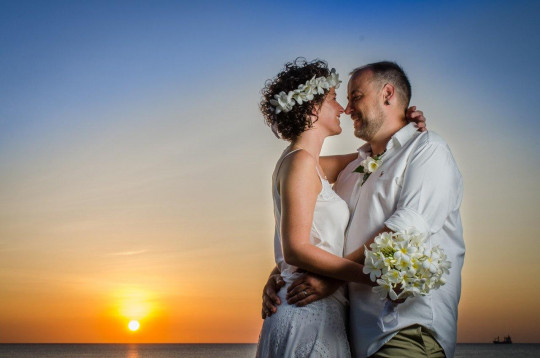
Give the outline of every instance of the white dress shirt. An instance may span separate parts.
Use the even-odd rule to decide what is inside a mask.
[[[461,272],[465,252],[459,208],[462,200],[463,188],[462,178],[448,146],[440,136],[431,131],[420,133],[411,122],[400,130],[390,139],[382,159],[382,164],[361,187],[363,174],[353,172],[371,152],[368,143],[359,149],[359,156],[340,173],[333,189],[347,202],[351,214],[345,240],[344,254],[348,255],[363,245],[385,226],[394,231],[398,231],[413,227],[428,234],[430,244],[441,246],[452,265],[445,285],[424,297],[410,298],[397,306],[397,324],[390,328],[380,324],[380,316],[385,304],[372,290],[371,286],[354,283],[349,283],[350,317],[350,342],[354,357],[366,357],[375,353],[400,330],[414,324],[419,324],[427,328],[443,348],[447,357],[453,357],[457,332],[457,310],[461,289]]]

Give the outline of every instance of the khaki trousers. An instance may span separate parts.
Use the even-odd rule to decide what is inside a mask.
[[[403,329],[384,345],[373,355],[369,358],[415,358],[419,357],[438,358],[445,358],[444,351],[438,343],[425,328],[419,325],[414,325]]]

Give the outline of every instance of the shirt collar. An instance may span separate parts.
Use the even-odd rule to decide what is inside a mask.
[[[396,146],[401,147],[406,143],[417,133],[417,129],[415,123],[411,122],[402,128],[392,136],[390,141]]]
[[[391,137],[386,147],[387,150],[395,146],[398,148],[403,146],[407,142],[410,140],[417,131],[415,124],[411,122],[404,126]],[[371,147],[369,143],[366,143],[357,149],[360,155],[364,155],[371,153]]]

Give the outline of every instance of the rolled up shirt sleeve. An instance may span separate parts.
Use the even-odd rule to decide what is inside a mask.
[[[398,200],[396,211],[385,221],[385,225],[395,232],[412,228],[429,235],[439,231],[452,211],[458,210],[461,202],[463,188],[461,175],[449,149],[445,143],[429,142],[424,144],[413,152],[404,173],[402,190]]]

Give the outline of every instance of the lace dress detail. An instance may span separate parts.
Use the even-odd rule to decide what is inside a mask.
[[[305,358],[310,357],[349,358],[351,354],[347,338],[346,326],[347,308],[348,304],[343,287],[331,296],[302,307],[290,306],[285,299],[287,288],[299,274],[295,274],[296,267],[289,265],[284,261],[281,248],[280,227],[281,216],[280,199],[276,184],[276,178],[283,159],[292,152],[285,152],[277,163],[273,178],[274,213],[276,221],[274,245],[276,262],[286,283],[278,293],[282,303],[278,308],[277,312],[264,320],[257,350],[257,357],[263,358],[270,357],[284,357]],[[330,184],[319,174],[322,184],[322,188],[317,198],[310,238],[311,243],[338,256],[343,256],[344,232],[348,222],[349,212],[347,205],[333,190]]]
[[[318,196],[318,199],[325,201],[338,200],[340,200],[340,198],[333,190],[330,183],[325,179],[321,179],[323,188],[322,189]]]

